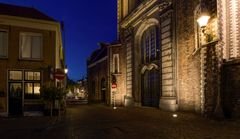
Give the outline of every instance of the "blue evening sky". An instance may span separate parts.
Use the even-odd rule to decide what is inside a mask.
[[[53,18],[60,21],[64,21],[65,27],[65,44],[66,63],[68,67],[69,71],[68,76],[72,79],[76,80],[86,75],[86,59],[90,56],[91,52],[98,48],[97,43],[102,41],[107,42],[111,42],[116,40],[117,26],[117,0],[0,0],[1,3],[5,3],[23,6],[34,7]]]

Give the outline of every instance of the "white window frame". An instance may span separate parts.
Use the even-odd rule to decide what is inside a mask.
[[[19,59],[26,60],[42,60],[43,58],[43,34],[41,33],[25,32],[20,32],[19,37]],[[22,46],[21,48],[22,40],[22,35],[33,36],[37,37],[41,37],[42,39],[42,41],[40,42],[42,42],[40,50],[40,58],[33,58],[32,55],[32,50],[31,53],[31,57],[29,58],[23,58],[22,55]],[[32,49],[32,46],[31,47]]]
[[[116,73],[116,70],[118,74],[120,72],[119,63],[119,54],[113,54],[113,73]],[[117,62],[116,64],[115,59],[116,58],[117,58]],[[115,70],[116,65],[117,64],[117,70],[116,68]]]
[[[8,54],[9,40],[9,31],[5,29],[0,29],[0,31],[8,33],[7,34],[7,44],[6,48],[7,46],[6,51],[6,56],[1,56],[0,54],[0,58],[8,58]]]

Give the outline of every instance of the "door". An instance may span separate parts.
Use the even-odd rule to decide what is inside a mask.
[[[160,90],[160,88],[159,75],[157,70],[154,69],[149,71],[147,70],[142,76],[142,105],[144,106],[155,107],[159,107]]]
[[[222,99],[221,101],[223,110],[225,117],[230,118],[239,118],[240,116],[240,77],[239,79],[240,71],[240,63],[237,63],[236,61],[236,63],[223,65],[222,76],[221,74],[222,79],[221,84],[222,82],[221,91]]]
[[[22,115],[23,111],[22,108],[22,83],[9,83],[9,115]]]
[[[101,102],[104,102],[105,104],[106,100],[106,82],[105,78],[102,78],[101,81]]]

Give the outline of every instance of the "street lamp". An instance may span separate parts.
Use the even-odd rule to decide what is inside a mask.
[[[68,73],[68,69],[66,65],[65,67],[64,72],[66,75]]]
[[[210,15],[205,4],[201,1],[203,0],[201,0],[200,7],[200,15],[198,19],[197,20],[198,23],[201,28],[205,28],[207,25],[210,18]]]

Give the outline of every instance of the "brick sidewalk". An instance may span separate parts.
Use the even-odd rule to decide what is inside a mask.
[[[239,139],[240,135],[240,120],[215,120],[207,119],[196,114],[183,112],[177,112],[178,118],[173,118],[173,113],[169,112],[165,112],[154,108],[118,108],[115,110],[110,107],[95,104],[93,105],[80,105],[70,106],[67,110],[67,116],[58,121],[56,117],[30,117],[8,118],[0,118],[0,139],[17,139],[15,138],[24,139],[50,139],[54,138],[61,139],[70,139],[75,138],[86,139],[154,139]]]

